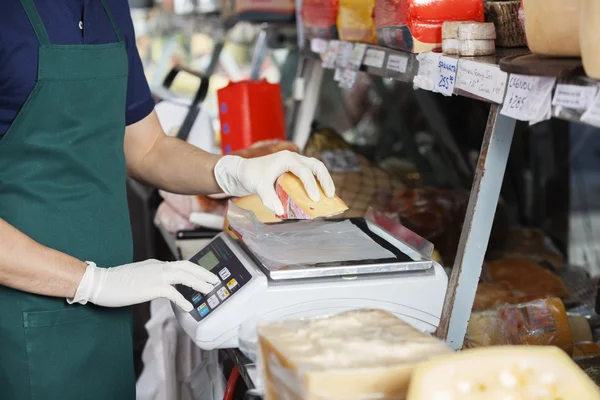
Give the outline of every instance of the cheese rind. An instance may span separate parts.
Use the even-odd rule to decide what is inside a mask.
[[[495,40],[459,40],[459,55],[464,56],[482,56],[491,55],[495,54]]]
[[[460,25],[467,23],[474,23],[474,21],[444,21],[442,25],[442,39],[459,39],[459,29]]]
[[[496,33],[494,23],[466,23],[458,25],[458,39],[462,41],[467,40],[496,40]]]
[[[545,399],[578,400],[600,400],[600,392],[592,380],[561,350],[551,347],[521,346],[503,346],[469,350],[433,359],[418,366],[414,371],[407,400],[432,400],[436,399],[453,400],[506,399],[532,400]]]
[[[460,43],[458,39],[443,39],[442,44],[442,50],[443,54],[450,55],[458,55],[459,51]]]
[[[525,29],[528,46],[532,53],[542,55],[560,57],[575,57],[580,56],[579,25],[580,21],[579,6],[579,0],[523,0]]]

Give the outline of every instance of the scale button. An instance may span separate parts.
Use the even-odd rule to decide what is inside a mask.
[[[231,279],[227,284],[227,288],[228,287],[230,291],[234,291],[232,290],[238,286],[238,285],[237,281],[235,279]]]
[[[202,298],[202,295],[201,294],[197,294],[192,297],[192,302],[195,303],[199,302]]]
[[[220,276],[223,281],[231,276],[231,272],[226,268],[224,268],[219,272],[219,276]]]
[[[216,295],[212,295],[208,300],[208,302],[209,306],[213,309],[216,308],[217,304],[218,306],[220,302]]]
[[[206,303],[202,303],[199,308],[199,311],[200,317],[205,317],[209,312],[210,311]]]
[[[220,289],[219,290],[217,293],[218,297],[222,300],[225,300],[230,294],[226,287],[225,289],[224,287]]]

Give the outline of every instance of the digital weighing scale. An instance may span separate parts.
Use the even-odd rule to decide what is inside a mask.
[[[209,294],[203,295],[182,285],[176,288],[194,305],[194,311],[187,313],[173,306],[176,315],[184,330],[201,349],[238,348],[238,334],[240,325],[249,320],[272,320],[326,315],[359,308],[373,308],[387,310],[422,331],[432,332],[437,328],[447,287],[448,279],[444,269],[427,255],[423,254],[391,235],[377,224],[366,219],[360,218],[350,220],[376,242],[393,253],[394,258],[309,265],[293,265],[275,270],[267,269],[241,240],[235,239],[223,231],[189,260],[215,273],[221,280]]]

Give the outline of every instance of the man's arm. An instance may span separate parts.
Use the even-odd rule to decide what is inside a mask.
[[[86,270],[87,264],[68,255],[44,246],[36,242],[0,218],[0,285],[27,292],[42,295],[57,297],[70,298],[74,297],[80,282]]]
[[[170,192],[182,194],[214,194],[222,192],[215,179],[213,169],[221,157],[206,152],[177,138],[167,136],[164,132],[154,110],[149,115],[140,121],[127,127],[125,138],[125,151],[128,173],[137,180]]]

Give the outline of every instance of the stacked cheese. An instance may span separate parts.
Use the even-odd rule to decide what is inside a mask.
[[[413,369],[419,363],[436,356],[451,353],[444,343],[419,331],[387,312],[372,310],[361,310],[348,312],[325,318],[298,320],[267,324],[259,327],[259,343],[265,381],[266,400],[287,399],[342,399],[347,400],[373,398],[390,399],[401,399],[405,397]]]
[[[466,21],[448,21],[443,23],[442,30],[442,49],[443,53],[449,55],[472,56],[482,56],[495,54],[495,43],[496,35],[495,28],[493,23],[481,23]]]

